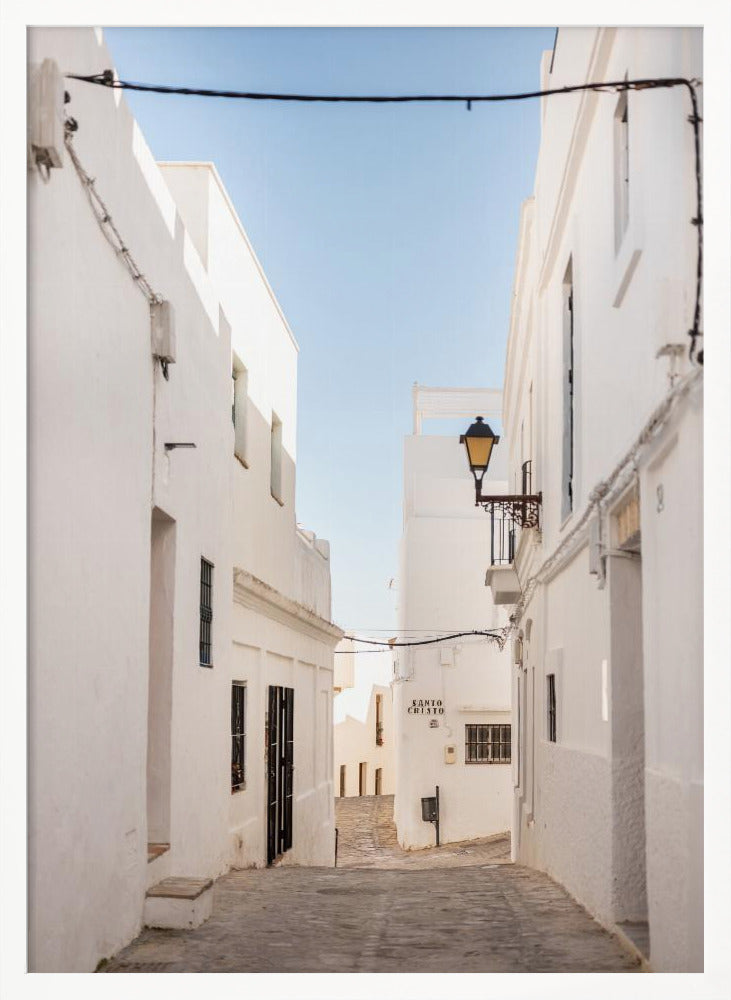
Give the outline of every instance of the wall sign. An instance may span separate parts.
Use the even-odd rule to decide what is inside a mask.
[[[444,714],[444,708],[441,699],[413,699],[407,710],[408,714],[433,715],[439,715]]]

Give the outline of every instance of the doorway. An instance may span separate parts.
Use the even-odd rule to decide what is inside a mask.
[[[610,657],[602,663],[602,717],[610,726],[612,765],[612,907],[614,920],[619,923],[627,921],[634,925],[647,924],[645,811],[645,757],[642,601],[642,569],[639,494],[634,488],[613,513],[610,538],[614,551],[607,559],[607,573],[610,615]]]
[[[171,836],[171,744],[174,611],[175,597],[176,521],[155,506],[151,519],[149,625],[149,662],[148,685],[146,784],[148,859],[152,860],[169,849]]]
[[[267,744],[267,863],[272,864],[279,856],[292,847],[293,835],[293,722],[294,689],[269,685],[268,689]]]

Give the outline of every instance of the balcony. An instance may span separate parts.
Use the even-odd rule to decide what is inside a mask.
[[[492,498],[484,505],[491,517],[491,550],[490,565],[486,574],[485,583],[492,591],[493,603],[497,605],[514,605],[521,596],[520,582],[514,564],[518,543],[523,529],[538,527],[540,501],[532,493],[532,464],[530,460],[523,463],[521,470],[521,494]]]

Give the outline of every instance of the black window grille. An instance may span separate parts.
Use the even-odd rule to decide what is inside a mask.
[[[212,604],[212,584],[213,564],[201,557],[200,586],[200,623],[199,646],[199,661],[201,665],[212,667],[211,654]]]
[[[467,724],[465,728],[465,763],[491,763],[502,764],[511,762],[511,725],[493,724]]]
[[[548,740],[555,743],[557,738],[556,731],[556,698],[555,675],[550,673],[547,677],[547,709],[548,715],[547,719],[548,727]]]
[[[233,682],[231,697],[231,737],[232,741],[231,762],[231,792],[239,791],[245,787],[245,721],[246,699],[246,684],[239,682]]]

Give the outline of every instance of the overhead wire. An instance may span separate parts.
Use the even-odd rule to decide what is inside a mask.
[[[505,628],[496,630],[473,630],[457,632],[428,639],[401,641],[393,641],[363,638],[351,635],[344,635],[344,639],[372,646],[384,647],[384,652],[390,649],[430,645],[458,638],[475,636],[496,642],[502,648],[511,626],[506,626]],[[358,653],[358,650],[336,650],[336,653],[344,654],[349,653]]]
[[[96,188],[96,181],[84,168],[73,145],[74,135],[79,125],[73,117],[67,117],[64,124],[64,143],[72,163],[85,191],[97,223],[105,238],[129,272],[136,285],[152,307],[163,302],[163,297],[155,291],[150,282],[138,264],[115,224],[109,209]],[[161,358],[161,366],[165,379],[169,379],[169,372],[166,360]]]
[[[471,111],[472,104],[517,101],[589,91],[596,92],[620,92],[685,87],[690,97],[692,112],[688,117],[694,131],[695,177],[696,185],[696,214],[690,221],[697,231],[696,271],[695,276],[696,292],[692,326],[688,333],[690,339],[689,358],[692,363],[703,364],[703,350],[698,350],[696,341],[703,336],[700,324],[703,269],[703,217],[700,127],[702,120],[698,112],[697,87],[701,85],[700,79],[679,77],[662,77],[601,81],[509,94],[429,95],[345,95],[303,94],[228,90],[141,83],[117,79],[113,70],[108,69],[96,74],[65,74],[69,79],[114,89],[163,94],[258,101],[314,103],[386,104],[437,103],[462,103]]]
[[[702,369],[694,368],[669,391],[650,416],[632,445],[605,479],[596,484],[589,494],[586,507],[574,526],[563,538],[556,548],[532,574],[522,587],[521,596],[513,607],[508,628],[509,633],[515,633],[538,585],[555,570],[580,542],[590,518],[595,511],[601,511],[611,499],[624,489],[633,476],[637,475],[637,463],[642,450],[655,439],[670,420],[677,405],[701,381]]]

